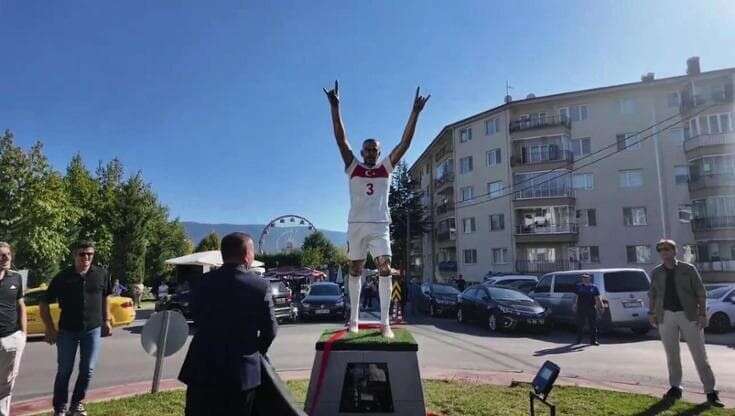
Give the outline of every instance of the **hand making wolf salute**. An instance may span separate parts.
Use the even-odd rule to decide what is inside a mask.
[[[362,270],[369,250],[376,260],[379,270],[379,296],[380,300],[382,335],[389,338],[393,337],[389,322],[389,315],[391,284],[391,253],[389,229],[391,219],[388,204],[391,173],[408,149],[414,134],[418,116],[431,96],[421,97],[417,88],[412,110],[400,142],[385,159],[380,159],[381,147],[379,140],[375,138],[366,139],[362,144],[361,155],[363,159],[362,164],[357,160],[347,140],[340,114],[338,84],[335,80],[335,88],[329,91],[324,89],[330,104],[335,137],[345,165],[345,171],[349,178],[350,198],[351,205],[348,222],[348,257],[351,262],[348,283],[351,311],[350,309],[349,331],[358,332],[358,324]]]

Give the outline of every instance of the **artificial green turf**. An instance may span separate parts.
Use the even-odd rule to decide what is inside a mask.
[[[557,414],[567,416],[620,416],[624,415],[647,416],[686,416],[692,415],[713,416],[735,416],[735,409],[711,409],[704,405],[679,401],[667,408],[660,404],[659,399],[648,396],[574,387],[555,387],[548,399],[557,405]],[[424,380],[424,390],[427,409],[434,414],[448,416],[528,416],[528,384],[510,387],[460,382]],[[182,416],[184,407],[184,392],[180,390],[138,396],[101,403],[92,403],[88,405],[89,415],[110,416]],[[308,384],[308,380],[287,381],[296,402],[303,405]],[[548,415],[548,411],[542,407],[537,415]]]
[[[404,328],[392,328],[395,336],[393,339],[383,337],[378,329],[362,329],[357,333],[348,332],[344,337],[335,342],[335,344],[348,344],[352,345],[363,344],[384,344],[388,345],[392,344],[413,345],[417,344],[410,332]],[[325,342],[335,333],[344,329],[328,329],[324,331],[318,342]]]

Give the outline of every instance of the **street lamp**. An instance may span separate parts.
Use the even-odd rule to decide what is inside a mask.
[[[552,389],[555,382],[560,372],[560,367],[551,361],[546,361],[539,370],[532,383],[533,390],[529,392],[530,414],[531,416],[535,416],[534,401],[537,400],[549,407],[551,416],[556,416],[555,407],[556,406],[546,401],[548,395]]]

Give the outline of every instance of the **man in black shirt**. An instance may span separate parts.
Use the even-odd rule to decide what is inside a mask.
[[[6,416],[10,415],[11,396],[13,385],[18,372],[21,358],[26,342],[26,310],[23,298],[23,287],[21,275],[10,270],[12,259],[12,253],[10,245],[4,242],[0,242],[0,416]]]
[[[58,367],[54,385],[53,403],[55,415],[65,415],[68,398],[68,384],[73,370],[77,349],[80,350],[79,373],[72,396],[69,416],[83,416],[87,415],[83,401],[90,381],[93,374],[101,344],[101,337],[111,334],[111,323],[107,298],[111,293],[110,279],[107,271],[91,264],[95,252],[93,244],[89,242],[83,242],[76,245],[73,251],[74,257],[74,267],[64,270],[52,279],[46,293],[46,298],[40,301],[40,312],[46,328],[46,341],[51,344],[57,343]],[[49,304],[58,301],[61,313],[57,330],[49,312]]]

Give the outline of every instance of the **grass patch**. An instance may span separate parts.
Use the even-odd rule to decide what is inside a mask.
[[[371,344],[381,344],[388,345],[393,344],[416,345],[416,341],[408,330],[404,328],[393,328],[395,338],[391,339],[383,337],[379,329],[362,329],[357,333],[348,332],[345,336],[334,344],[346,344],[350,345]],[[342,328],[337,329],[328,329],[324,331],[318,342],[326,342],[333,334],[342,330]]]
[[[711,409],[704,405],[697,405],[680,401],[668,408],[660,404],[658,399],[649,396],[573,387],[555,387],[549,399],[557,405],[557,414],[568,416],[615,416],[624,415],[647,416],[659,415],[663,416],[686,415],[721,416],[735,416],[735,409]],[[429,380],[424,382],[424,389],[427,408],[434,413],[449,416],[459,415],[466,416],[524,416],[528,414],[528,386],[506,387],[480,384]],[[93,403],[88,406],[90,415],[121,416],[179,416],[184,414],[184,391],[178,391],[157,393],[156,395],[149,394],[102,403]],[[305,400],[308,381],[301,380],[287,382],[296,401],[302,404]],[[538,415],[549,414],[542,408]]]

